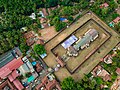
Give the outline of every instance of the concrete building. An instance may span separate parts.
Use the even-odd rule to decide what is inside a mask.
[[[91,29],[87,31],[78,43],[77,43],[73,46],[77,51],[81,49],[85,49],[84,48],[89,46],[90,42],[94,41],[98,36],[98,34],[97,30],[93,29]]]

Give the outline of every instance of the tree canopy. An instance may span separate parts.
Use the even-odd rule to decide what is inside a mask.
[[[43,45],[37,44],[35,45],[34,46],[33,50],[39,55],[46,53],[46,51]]]

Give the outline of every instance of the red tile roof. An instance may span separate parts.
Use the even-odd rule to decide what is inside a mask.
[[[45,16],[49,15],[48,14],[45,8],[43,8],[42,11],[44,15]]]
[[[55,80],[50,81],[47,77],[46,75],[42,80],[42,83],[37,86],[36,89],[39,90],[40,90],[41,87],[44,87],[44,90],[52,90],[55,86],[58,90],[62,90],[60,87],[59,83],[54,79]]]
[[[14,84],[18,90],[22,90],[24,88],[22,84],[21,84],[19,80],[18,81],[17,79],[13,81]]]
[[[120,75],[120,68],[117,68],[116,71],[117,74]]]
[[[11,90],[16,90],[16,88],[12,85],[13,84],[8,81],[10,80],[8,80],[4,81],[1,85],[0,83],[0,90],[4,90],[3,89],[6,85],[10,87]]]
[[[105,8],[109,6],[108,3],[104,3],[99,7],[101,8],[105,7]]]
[[[19,75],[15,69],[8,77],[8,78],[11,82],[16,79],[16,77],[20,76]]]
[[[6,79],[6,76],[10,74],[12,72],[14,71],[12,70],[15,70],[20,67],[23,63],[21,59],[21,58],[17,59],[14,59],[10,62],[1,68],[0,69],[0,77],[4,79],[5,77]],[[13,73],[13,75],[14,75],[14,74]]]
[[[118,23],[120,21],[120,17],[118,17],[112,21],[115,23]]]

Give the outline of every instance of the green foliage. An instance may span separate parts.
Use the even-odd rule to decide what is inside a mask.
[[[61,84],[62,90],[96,90],[97,87],[98,89],[100,88],[95,86],[97,86],[97,84],[94,80],[90,80],[86,74],[85,77],[81,80],[77,82],[76,83],[72,77],[69,77],[63,80],[63,82]]]
[[[60,0],[46,0],[46,7],[53,7],[58,5],[58,1]]]
[[[55,24],[55,28],[57,32],[64,28],[64,27],[68,25],[64,22],[60,22]]]
[[[34,46],[33,50],[39,55],[46,53],[46,51],[43,45],[38,44]]]
[[[74,15],[73,8],[69,6],[66,6],[62,8],[61,14],[62,16],[66,16],[73,15],[73,13]]]
[[[66,18],[70,21],[73,21],[73,17],[72,16],[68,16],[68,18]]]
[[[29,78],[32,74],[30,73],[32,72],[29,72],[25,74],[25,77]]]
[[[14,30],[12,31],[11,31],[0,33],[0,54],[1,54],[15,47],[15,46],[19,46],[22,52],[25,53],[27,49],[28,51],[29,48],[26,44],[25,40],[22,35],[22,33],[18,30]]]
[[[120,4],[120,0],[118,0],[117,3]]]
[[[95,79],[98,85],[104,84],[102,83],[104,82],[102,78],[98,77],[93,78]]]
[[[75,82],[73,78],[71,77],[67,77],[69,78],[64,79],[62,83],[61,84],[62,90],[75,90],[76,86],[75,88]]]

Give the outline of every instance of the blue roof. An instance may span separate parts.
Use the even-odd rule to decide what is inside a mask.
[[[109,23],[110,28],[111,27],[114,27],[114,23]]]
[[[73,35],[70,37],[69,37],[66,41],[61,44],[66,50],[68,47],[69,47],[79,39],[75,36]]]
[[[27,80],[27,81],[29,84],[32,80],[33,82],[35,78],[34,77],[34,76],[30,76]]]
[[[48,55],[45,53],[40,55],[42,59],[46,57]]]
[[[35,66],[36,64],[35,60],[33,63],[32,61],[32,65]]]
[[[66,20],[66,18],[60,18],[60,21],[62,21]]]

